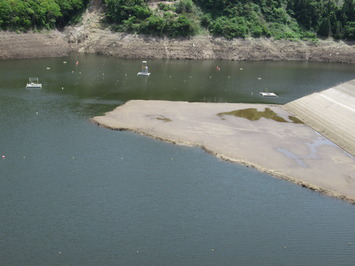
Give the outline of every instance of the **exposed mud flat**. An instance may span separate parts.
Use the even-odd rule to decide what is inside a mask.
[[[136,100],[128,102],[103,116],[95,117],[92,120],[101,126],[117,130],[128,130],[177,144],[200,147],[212,154],[223,159],[253,167],[261,171],[325,194],[355,203],[355,157],[350,154],[311,128],[297,120],[280,106],[272,105],[220,103],[198,103]]]

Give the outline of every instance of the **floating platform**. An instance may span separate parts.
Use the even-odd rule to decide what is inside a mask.
[[[151,73],[147,72],[139,72],[138,71],[137,76],[150,76]]]
[[[26,85],[26,88],[42,88],[42,85],[43,84],[39,83],[39,79],[36,77],[31,77],[30,76],[29,81]]]
[[[271,92],[260,92],[259,94],[264,97],[278,97],[275,93]]]

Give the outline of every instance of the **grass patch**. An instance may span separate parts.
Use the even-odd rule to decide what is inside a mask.
[[[160,120],[166,122],[171,122],[172,120],[168,118],[164,117],[158,117],[155,119]]]
[[[294,116],[289,116],[289,118],[293,123],[298,124],[304,124],[301,120]]]
[[[251,121],[256,121],[263,117],[264,118],[273,120],[277,122],[288,122],[288,121],[281,117],[269,108],[265,108],[265,110],[263,111],[259,111],[255,108],[247,108],[249,109],[235,110],[230,112],[226,112],[218,113],[217,115],[224,119],[223,116],[228,115],[230,115],[238,117],[245,118]],[[295,117],[289,115],[289,119],[293,122],[291,123],[296,123],[298,124],[303,122],[301,121]]]

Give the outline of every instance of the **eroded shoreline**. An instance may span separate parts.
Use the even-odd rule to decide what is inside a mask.
[[[136,100],[128,102],[103,116],[91,118],[93,122],[101,126],[117,130],[128,130],[149,136],[157,139],[182,145],[197,146],[222,159],[252,167],[273,176],[284,179],[326,195],[342,199],[355,204],[355,158],[351,155],[306,125],[293,122],[290,114],[278,105],[258,104],[208,103],[198,103]],[[228,114],[227,112],[248,109],[255,109],[257,113],[261,113],[268,109],[284,120],[284,123],[264,116],[255,120]]]
[[[105,55],[121,58],[178,59],[207,60],[211,59],[245,61],[307,61],[355,64],[355,41],[336,41],[332,39],[312,41],[300,41],[278,40],[270,38],[238,38],[230,40],[208,35],[199,35],[188,38],[171,38],[113,32],[101,21],[104,15],[102,1],[93,1],[89,7],[83,15],[81,23],[74,26],[68,26],[61,31],[55,30],[48,31],[23,33],[0,31],[0,59],[10,59],[52,57],[62,57],[74,52]]]

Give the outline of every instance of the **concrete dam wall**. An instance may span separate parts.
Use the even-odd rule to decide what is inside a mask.
[[[323,135],[348,152],[355,156],[355,79],[318,93],[314,93],[289,103],[283,106],[288,112],[294,115],[306,124]]]

